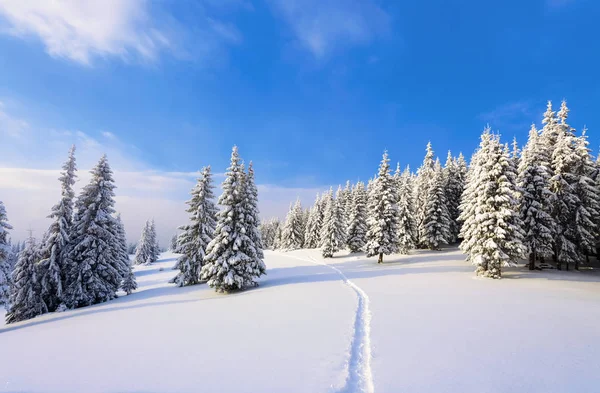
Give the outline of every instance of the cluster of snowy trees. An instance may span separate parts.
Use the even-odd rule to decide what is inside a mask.
[[[235,145],[232,151],[230,164],[222,184],[222,193],[218,200],[221,210],[217,209],[214,199],[212,175],[210,166],[203,168],[196,185],[191,192],[191,199],[187,202],[190,219],[188,224],[179,228],[181,232],[170,248],[181,254],[175,267],[179,272],[171,281],[180,286],[185,286],[205,282],[211,287],[220,292],[229,292],[257,286],[256,279],[266,272],[261,235],[259,229],[258,192],[255,181],[252,161],[249,165],[247,171],[238,153],[238,149]]]
[[[261,223],[261,230],[266,247],[276,249],[321,248],[324,257],[331,257],[340,250],[347,248],[352,252],[365,251],[368,256],[377,256],[380,264],[384,255],[395,253],[406,253],[417,247],[438,250],[441,245],[457,242],[460,229],[459,216],[459,204],[467,173],[467,165],[462,154],[454,158],[449,152],[444,168],[435,157],[432,148],[428,143],[424,160],[416,175],[411,173],[408,167],[402,172],[399,164],[393,174],[387,152],[385,152],[377,174],[365,185],[362,181],[352,185],[348,180],[345,187],[339,186],[335,196],[332,189],[322,195],[318,195],[311,209],[303,210],[299,200],[291,206],[284,224],[275,219]]]
[[[138,265],[143,264],[150,264],[157,261],[161,251],[157,238],[155,221],[153,220],[147,220],[142,231],[141,237],[135,249],[135,254],[133,263]]]
[[[352,252],[364,251],[382,262],[385,254],[406,253],[415,248],[438,250],[441,246],[462,240],[460,247],[475,266],[477,274],[493,278],[501,277],[502,267],[515,265],[520,259],[529,258],[529,269],[535,269],[537,262],[552,259],[558,268],[573,266],[577,270],[581,262],[596,252],[596,245],[600,243],[600,158],[594,162],[590,152],[585,128],[579,136],[567,122],[569,110],[564,100],[558,112],[553,111],[550,101],[543,117],[541,131],[532,125],[527,143],[521,151],[515,140],[512,149],[487,127],[484,131],[480,143],[468,167],[463,156],[454,157],[449,153],[444,165],[435,157],[431,144],[427,144],[425,158],[415,174],[408,167],[402,172],[399,165],[393,175],[385,152],[377,174],[366,186],[360,182],[339,187],[335,197],[332,190],[320,196],[309,210],[303,210],[299,200],[291,206],[285,221],[281,223],[276,219],[263,222],[261,228],[266,247],[285,250],[320,247],[324,257],[330,257],[339,250],[347,248]]]
[[[4,206],[0,201],[0,295],[7,309],[6,323],[18,322],[44,313],[85,306],[102,302],[115,298],[119,289],[129,293],[137,288],[128,254],[124,227],[114,208],[114,179],[107,159],[104,155],[92,170],[90,183],[83,188],[76,200],[73,189],[76,179],[75,147],[73,145],[59,179],[61,184],[61,198],[51,211],[52,223],[39,242],[31,234],[16,257],[10,250],[7,238],[10,228]]]

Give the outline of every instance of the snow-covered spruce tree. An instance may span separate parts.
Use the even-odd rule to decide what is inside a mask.
[[[344,229],[344,233],[347,233],[348,229],[350,212],[352,201],[352,185],[348,179],[343,190],[339,190],[339,195],[336,199],[340,205],[342,210],[341,211],[342,216],[343,220]]]
[[[266,249],[275,249],[275,240],[280,223],[278,218],[273,218],[270,220],[264,220],[261,224],[259,229],[261,233],[261,237],[263,241],[263,246]]]
[[[9,244],[8,231],[12,229],[12,227],[8,222],[7,214],[3,202],[0,200],[0,304],[7,304],[8,297],[11,284],[12,260],[14,254]]]
[[[418,238],[419,242],[418,246],[424,246],[420,243],[420,239],[424,238],[424,225],[426,200],[434,173],[434,167],[435,163],[433,150],[430,142],[427,143],[426,150],[426,154],[422,164],[417,171],[417,176],[414,189],[416,206],[415,212],[417,224]]]
[[[72,308],[81,307],[106,301],[115,298],[121,282],[120,262],[113,246],[119,242],[114,233],[115,219],[112,215],[114,211],[114,182],[112,172],[105,154],[91,171],[91,180],[82,190],[75,205],[76,209],[69,243],[65,251],[65,260],[66,272],[63,287],[64,294],[63,300],[67,307]]]
[[[322,249],[322,254],[323,258],[329,258],[333,257],[334,253],[340,250],[344,245],[343,220],[341,210],[341,206],[333,197],[333,190],[331,189],[325,196],[325,211],[323,227],[321,231]]]
[[[437,159],[434,166],[434,170],[425,200],[425,206],[423,220],[423,226],[420,239],[420,243],[425,247],[431,250],[439,250],[442,244],[447,244],[452,237],[450,229],[451,221],[448,210],[444,184],[444,174],[439,159]]]
[[[136,264],[147,264],[151,263],[155,261],[155,246],[151,227],[152,225],[150,220],[147,220],[145,224],[139,241],[138,241],[133,262]]]
[[[172,236],[169,243],[169,247],[168,250],[175,253],[178,252],[178,247],[177,242],[178,238],[178,234],[176,234]]]
[[[378,256],[378,263],[383,263],[383,255],[387,255],[398,252],[398,231],[399,219],[398,214],[394,180],[390,173],[390,168],[388,155],[387,151],[385,151],[380,165],[378,175],[373,182],[371,191],[369,197],[369,210],[366,252],[368,257]]]
[[[63,283],[65,275],[64,257],[63,252],[68,244],[73,218],[73,208],[75,195],[73,189],[76,179],[75,145],[70,148],[68,159],[62,167],[63,171],[59,179],[61,186],[61,200],[52,208],[52,212],[49,217],[53,221],[46,233],[44,241],[41,245],[40,255],[42,259],[37,266],[42,290],[42,297],[50,312],[55,311],[62,301]]]
[[[25,248],[20,254],[17,263],[13,272],[13,284],[10,289],[9,306],[6,316],[6,323],[8,324],[33,318],[48,311],[41,295],[41,286],[37,271],[36,265],[39,261],[39,248],[31,235],[26,243]]]
[[[544,148],[546,150],[546,154],[551,158],[557,142],[559,132],[558,123],[557,119],[556,114],[553,110],[551,101],[548,101],[547,105],[547,109],[543,116],[543,120],[542,121],[543,127],[541,131],[541,144]],[[551,169],[554,170],[553,166]]]
[[[294,205],[290,205],[290,209],[287,215],[286,220],[282,231],[281,248],[288,250],[292,250],[302,248],[304,241],[304,234],[302,230],[302,218],[303,212],[300,200],[297,199]]]
[[[510,157],[514,168],[518,168],[520,164],[521,154],[521,150],[519,147],[516,137],[514,137],[512,143],[512,149]]]
[[[450,221],[450,236],[448,240],[449,243],[453,243],[457,242],[460,230],[460,226],[458,219],[460,213],[459,209],[460,199],[464,190],[464,179],[462,175],[458,160],[452,156],[449,150],[444,169],[444,187]]]
[[[512,169],[509,153],[499,141],[499,136],[491,134],[488,126],[482,134],[479,147],[473,157],[466,187],[460,207],[461,211],[460,220],[464,223],[461,232],[463,240],[460,246],[467,256],[467,260],[477,267],[476,274],[492,278],[500,278],[502,267],[514,265],[524,254],[524,248],[522,243],[523,235],[518,214],[518,205],[515,181],[515,173],[511,173]]]
[[[553,196],[549,188],[551,177],[549,159],[547,151],[542,145],[542,140],[533,124],[530,131],[528,141],[522,152],[518,173],[519,202],[520,216],[523,226],[524,237],[522,242],[527,249],[529,260],[529,269],[534,270],[537,258],[550,257],[553,253],[553,243],[554,221],[551,215],[551,209]]]
[[[411,178],[410,169],[407,167],[403,173],[398,176],[396,181],[398,206],[398,230],[397,234],[398,244],[398,253],[406,254],[415,247],[415,234],[416,236],[415,220],[413,208],[413,193],[411,185]]]
[[[349,205],[349,223],[346,244],[352,253],[363,251],[366,244],[366,235],[368,230],[367,221],[367,193],[363,182],[358,182],[352,191],[351,198],[352,196],[351,202]]]
[[[170,281],[180,286],[196,285],[200,279],[200,273],[206,254],[206,249],[213,237],[216,226],[216,219],[217,209],[214,202],[214,198],[211,169],[209,166],[203,168],[195,186],[191,192],[191,199],[185,203],[190,207],[186,210],[190,215],[190,223],[179,228],[181,232],[178,239],[180,253],[182,254],[178,259],[175,268],[180,272]]]
[[[124,225],[120,214],[117,214],[113,224],[113,232],[117,241],[113,244],[113,250],[117,263],[117,267],[121,277],[121,289],[125,290],[125,281],[127,276],[132,276],[133,276],[131,263],[127,249],[126,234]],[[127,284],[131,286],[131,283]],[[131,277],[128,279],[131,280]]]
[[[273,242],[273,249],[276,250],[282,249],[282,236],[284,224],[280,223],[279,224],[275,229],[275,234]]]
[[[150,223],[150,234],[151,256],[151,263],[155,262],[159,259],[161,251],[157,236],[155,220],[153,218]]]
[[[247,205],[246,200],[246,177],[238,153],[238,149],[234,145],[231,157],[231,163],[222,186],[223,192],[218,201],[222,208],[217,214],[217,226],[214,233],[214,237],[207,247],[207,251],[201,271],[201,279],[206,280],[209,286],[220,292],[230,292],[258,285],[256,279],[266,271],[264,263],[258,256],[258,252],[255,245],[247,234],[247,223],[245,219]]]
[[[317,194],[314,205],[311,208],[307,224],[304,239],[305,237],[305,248],[316,248],[320,246],[321,242],[320,234],[323,223],[324,213],[324,208],[323,199]]]
[[[347,227],[347,219],[345,215],[346,203],[345,198],[344,191],[340,186],[337,191],[335,200],[340,217],[340,223],[342,232],[341,233],[342,244],[339,248],[343,248],[346,243]]]
[[[252,161],[250,161],[245,179],[246,203],[246,212],[245,216],[246,226],[246,232],[254,246],[258,260],[264,260],[264,247],[259,228],[260,224],[258,202],[258,190],[255,181],[255,175]],[[305,224],[307,216],[307,212],[303,211],[303,228]]]
[[[594,253],[598,236],[598,224],[600,224],[600,191],[597,187],[593,178],[596,169],[590,154],[589,143],[587,139],[586,131],[585,127],[581,136],[575,138],[575,150],[578,157],[578,160],[575,172],[578,178],[575,188],[576,193],[580,201],[577,212],[577,245],[579,254],[586,257]],[[576,270],[579,268],[579,260],[577,260],[574,266]]]

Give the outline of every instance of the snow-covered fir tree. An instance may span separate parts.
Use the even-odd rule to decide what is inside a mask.
[[[69,243],[65,251],[65,261],[66,271],[63,289],[64,293],[63,300],[67,306],[71,308],[85,306],[102,302],[115,298],[122,279],[120,272],[121,266],[113,245],[118,243],[114,233],[114,191],[115,187],[112,172],[106,157],[102,156],[97,165],[92,169],[90,182],[82,190],[75,205],[76,209]]]
[[[264,259],[264,255],[263,251],[264,247],[259,228],[260,224],[258,201],[258,189],[255,182],[255,175],[252,161],[250,161],[247,174],[245,180],[246,202],[247,206],[245,207],[246,211],[245,217],[246,223],[246,232],[254,246],[258,259],[262,260]],[[303,220],[304,224],[307,215],[304,211]]]
[[[25,249],[21,252],[13,273],[13,284],[10,289],[9,306],[6,316],[6,323],[8,324],[29,319],[47,312],[48,310],[41,294],[41,286],[37,271],[36,265],[40,257],[39,252],[39,248],[31,234],[25,245]]]
[[[582,258],[594,253],[598,236],[598,225],[600,222],[600,194],[595,182],[593,179],[596,168],[590,154],[587,138],[586,131],[585,127],[581,136],[575,138],[575,150],[578,160],[575,170],[578,180],[575,186],[575,191],[580,201],[576,215],[577,219],[577,242],[578,252]],[[578,270],[580,261],[578,259],[573,266]]]
[[[399,221],[396,196],[396,189],[394,180],[390,173],[389,157],[387,151],[385,151],[379,169],[378,175],[374,180],[372,184],[372,188],[369,194],[369,210],[366,252],[368,257],[378,256],[378,263],[383,263],[383,256],[398,252],[398,229]]]
[[[152,263],[156,261],[158,256],[157,253],[156,237],[155,232],[153,229],[153,221],[147,220],[143,229],[140,239],[137,245],[134,260],[133,259],[134,264],[148,264]]]
[[[282,231],[281,248],[291,250],[302,248],[304,242],[303,221],[303,212],[301,203],[298,198],[295,203],[291,205]]]
[[[427,188],[427,192],[425,196],[425,206],[423,218],[422,229],[420,236],[420,244],[431,250],[439,250],[442,244],[447,244],[452,238],[451,229],[451,221],[449,213],[445,190],[445,183],[444,174],[439,159],[435,160],[433,176],[431,179],[431,183]]]
[[[398,253],[407,254],[411,249],[415,248],[416,224],[414,214],[413,206],[414,204],[410,170],[408,167],[398,176],[395,175],[396,180],[398,207],[398,229],[397,233],[398,247]]]
[[[323,226],[321,230],[322,252],[323,258],[329,258],[333,257],[334,253],[343,248],[344,244],[343,221],[341,206],[333,197],[333,190],[331,189],[325,196],[325,210]]]
[[[15,255],[9,244],[8,231],[12,229],[12,226],[8,223],[8,219],[5,207],[2,201],[0,201],[0,304],[7,304],[11,282],[11,273],[13,269],[12,262],[13,255]]]
[[[73,210],[75,194],[72,188],[76,181],[76,173],[75,146],[71,146],[67,160],[62,167],[63,171],[59,179],[61,186],[61,200],[52,208],[52,212],[49,217],[53,221],[46,233],[44,242],[41,246],[41,260],[38,266],[43,298],[50,312],[55,311],[62,301],[63,283],[65,276],[64,251],[69,242],[73,217]]]
[[[366,235],[368,230],[367,221],[367,193],[363,182],[358,182],[351,192],[351,203],[348,205],[349,209],[349,220],[346,244],[352,253],[363,251],[366,244]]]
[[[535,269],[535,263],[538,258],[550,257],[553,253],[553,247],[554,221],[551,215],[551,210],[553,195],[549,190],[551,176],[549,158],[546,150],[542,145],[542,141],[536,128],[532,124],[528,141],[522,152],[520,164],[518,170],[519,206],[524,235],[523,244],[527,249],[530,270]]]
[[[160,256],[161,251],[160,246],[158,240],[156,228],[156,224],[154,219],[153,218],[150,222],[150,237],[149,235],[150,241],[149,239],[151,246],[151,254],[152,258],[151,263],[156,262]]]
[[[247,233],[247,223],[243,216],[249,213],[246,209],[248,205],[246,201],[246,179],[236,145],[233,147],[231,158],[231,162],[222,185],[223,192],[218,201],[222,208],[217,214],[217,223],[213,240],[209,243],[201,272],[201,279],[206,280],[209,286],[220,292],[228,292],[258,285],[256,280],[260,275],[265,274],[266,268],[263,261],[259,258],[259,254],[254,243]]]
[[[175,253],[178,252],[178,234],[176,234],[172,236],[169,243],[169,247],[168,250]]]
[[[132,271],[131,262],[129,258],[129,254],[127,248],[126,234],[124,225],[120,214],[117,214],[116,218],[114,221],[113,228],[114,235],[117,240],[113,246],[113,251],[117,260],[117,264],[121,277],[121,288],[126,292],[125,288],[126,286],[125,281],[128,280],[127,286],[130,288],[135,284],[135,278]],[[132,279],[134,283],[130,283]],[[135,289],[134,287],[130,292]]]
[[[346,213],[345,214],[346,208],[346,200],[345,191],[339,185],[336,195],[335,200],[340,217],[340,223],[342,231],[341,236],[342,241],[342,245],[346,244],[347,227],[348,228]]]
[[[315,202],[310,211],[306,227],[305,236],[305,248],[315,248],[319,247],[321,243],[321,239],[320,234],[323,223],[324,213],[324,198],[317,194]]]
[[[498,135],[492,135],[489,128],[484,129],[479,147],[472,159],[467,184],[460,207],[461,211],[460,219],[464,223],[461,232],[463,241],[459,247],[467,254],[467,260],[476,266],[476,274],[492,278],[501,278],[502,267],[514,265],[524,254],[524,248],[522,243],[523,235],[518,214],[518,206],[516,186],[516,175],[513,170],[509,154],[505,146],[500,143]]]
[[[457,242],[460,229],[460,225],[458,218],[460,214],[459,207],[461,197],[464,190],[464,176],[459,165],[459,159],[452,157],[450,150],[444,167],[444,186],[447,206],[450,219],[450,236],[448,240],[449,243],[453,243]]]
[[[267,249],[275,249],[277,233],[279,231],[280,223],[279,219],[275,217],[269,220],[264,220],[261,224],[259,229],[261,233],[261,237],[263,241],[263,246]]]
[[[203,168],[195,186],[191,192],[191,199],[186,202],[188,206],[187,212],[190,213],[190,223],[179,228],[181,232],[178,239],[179,251],[182,255],[177,260],[176,267],[179,271],[178,275],[171,280],[179,286],[184,286],[197,284],[200,279],[200,273],[206,254],[207,247],[214,235],[214,231],[216,227],[216,219],[217,209],[214,202],[214,198],[211,169],[209,166]]]
[[[341,207],[341,212],[343,220],[344,233],[347,233],[348,229],[350,212],[352,201],[352,183],[348,180],[345,185],[343,189],[338,191],[339,193],[336,199]]]
[[[426,200],[434,173],[434,168],[435,164],[434,153],[430,142],[427,143],[426,150],[426,154],[422,164],[417,171],[417,176],[414,189],[416,206],[415,212],[416,216],[418,236],[418,240],[424,238],[425,212]]]

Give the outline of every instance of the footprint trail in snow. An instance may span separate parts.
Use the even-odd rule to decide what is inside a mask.
[[[371,366],[371,362],[372,356],[371,352],[370,331],[371,312],[369,306],[369,297],[363,290],[347,278],[345,274],[339,269],[326,263],[317,260],[311,256],[308,256],[311,262],[320,265],[325,266],[337,272],[340,276],[344,283],[356,293],[358,300],[355,316],[353,337],[351,342],[346,382],[344,387],[337,391],[337,393],[374,393],[374,387]]]

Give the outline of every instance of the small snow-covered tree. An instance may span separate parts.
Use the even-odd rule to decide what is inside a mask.
[[[63,253],[69,241],[73,217],[73,209],[75,194],[73,190],[73,186],[76,181],[76,175],[75,146],[72,146],[69,152],[69,156],[62,168],[63,170],[59,179],[61,186],[61,199],[56,205],[52,207],[52,212],[49,216],[53,221],[46,233],[44,242],[41,246],[41,256],[42,260],[39,262],[38,269],[42,291],[42,297],[50,312],[54,312],[62,301],[63,283],[65,275],[64,257]]]
[[[464,190],[464,175],[460,167],[459,159],[452,157],[450,150],[444,167],[444,187],[448,212],[450,219],[450,236],[448,240],[449,243],[453,243],[457,242],[460,229],[460,224],[458,220],[460,213],[459,209],[460,199]],[[465,167],[466,170],[466,163],[464,163]]]
[[[334,253],[340,250],[344,244],[343,221],[341,209],[341,205],[333,198],[333,190],[332,189],[325,195],[326,201],[323,227],[321,231],[322,246],[322,254],[323,258],[329,258],[333,257]]]
[[[352,253],[363,251],[366,244],[366,235],[368,230],[367,221],[367,194],[365,188],[364,183],[358,182],[352,191],[351,198],[351,202],[349,205],[349,221],[347,237],[347,245]]]
[[[276,249],[275,245],[277,233],[279,229],[280,223],[279,218],[273,218],[269,220],[263,220],[260,226],[261,237],[263,240],[263,246],[267,249]]]
[[[155,221],[153,218],[150,222],[150,234],[149,238],[151,254],[151,263],[155,262],[159,259],[161,251],[160,246],[158,240]]]
[[[520,164],[518,170],[519,206],[524,235],[523,243],[527,250],[529,258],[529,269],[534,271],[536,258],[552,256],[553,251],[553,244],[554,222],[551,215],[551,207],[553,196],[549,189],[551,176],[549,158],[547,154],[547,150],[543,148],[541,138],[533,124],[529,134],[529,139],[522,152]]]
[[[214,233],[214,237],[207,247],[207,253],[201,271],[201,279],[206,280],[209,286],[220,292],[229,292],[259,285],[255,280],[266,271],[264,263],[258,256],[255,244],[246,232],[248,223],[245,219],[247,204],[246,178],[236,145],[232,149],[231,162],[222,185],[223,192],[218,201],[222,208],[217,214],[217,225]]]
[[[410,169],[407,167],[403,173],[397,176],[395,175],[397,185],[398,215],[398,231],[397,235],[398,243],[398,253],[406,254],[415,247],[416,226],[413,207],[413,191],[411,185],[411,178]]]
[[[117,241],[113,245],[113,252],[114,252],[117,264],[116,265],[121,277],[121,289],[125,290],[125,281],[127,276],[133,275],[131,266],[131,262],[129,258],[129,254],[127,250],[127,245],[125,228],[120,215],[118,213],[114,222],[114,235]],[[131,281],[131,277],[127,279]],[[131,283],[126,284],[131,286]],[[132,280],[135,280],[134,276]]]
[[[518,216],[518,206],[516,186],[516,177],[511,164],[508,150],[500,143],[498,135],[492,135],[488,126],[484,131],[481,137],[481,142],[472,160],[466,188],[460,208],[463,225],[461,234],[464,240],[459,247],[467,254],[467,260],[476,266],[476,274],[492,278],[501,278],[501,267],[514,265],[524,254],[522,225]]]
[[[178,275],[171,280],[179,286],[184,286],[197,284],[200,279],[200,273],[206,254],[206,249],[213,237],[216,226],[216,219],[217,209],[214,203],[214,198],[211,169],[209,166],[203,168],[200,176],[195,187],[191,190],[191,199],[185,203],[190,207],[186,210],[190,215],[190,223],[179,228],[181,232],[178,239],[179,251],[182,255],[177,260],[176,267],[179,271]]]
[[[178,239],[178,234],[176,234],[172,236],[170,241],[168,250],[175,253],[178,252],[178,247],[177,243]]]
[[[378,263],[383,263],[383,255],[387,255],[398,252],[398,229],[399,219],[397,206],[395,182],[390,173],[390,168],[387,150],[383,155],[379,170],[378,175],[373,182],[371,191],[369,194],[369,210],[366,252],[368,257],[378,256]]]
[[[114,246],[118,241],[114,233],[115,219],[112,215],[114,211],[114,182],[112,172],[105,154],[91,172],[91,180],[83,189],[75,205],[76,209],[69,243],[65,251],[65,261],[66,271],[63,289],[64,293],[63,300],[68,307],[73,308],[99,303],[115,298],[121,283],[120,264]]]
[[[20,254],[17,263],[13,272],[13,284],[10,289],[9,306],[6,316],[6,323],[8,324],[33,318],[48,311],[41,294],[41,287],[36,266],[39,260],[39,248],[31,235],[26,243],[25,248]]]
[[[341,233],[341,238],[342,242],[340,248],[343,248],[346,243],[347,227],[348,227],[347,223],[347,219],[345,211],[346,207],[346,198],[345,191],[339,186],[336,193],[335,202],[337,204],[337,208],[340,216],[340,224],[342,232]]]
[[[305,241],[305,248],[316,248],[320,246],[321,242],[320,234],[323,223],[324,213],[324,206],[323,199],[317,194],[314,204],[310,210],[305,233],[304,237]]]
[[[302,221],[303,212],[300,200],[298,198],[295,203],[296,204],[291,205],[282,231],[281,248],[291,250],[302,248],[304,241],[304,235]]]
[[[448,204],[446,198],[444,183],[444,174],[439,159],[435,161],[433,176],[431,179],[431,183],[427,188],[427,192],[425,196],[425,206],[422,226],[422,230],[420,236],[420,244],[431,250],[439,250],[441,244],[446,244],[453,238],[450,229],[451,225],[451,221],[448,210]]]
[[[11,273],[13,269],[11,258],[12,260],[14,253],[9,244],[8,231],[12,229],[12,227],[8,222],[6,210],[2,201],[0,201],[0,304],[7,304],[11,282]]]
[[[139,241],[138,242],[133,262],[136,264],[149,264],[157,261],[155,237],[152,232],[152,222],[149,220],[147,220],[144,227]]]

